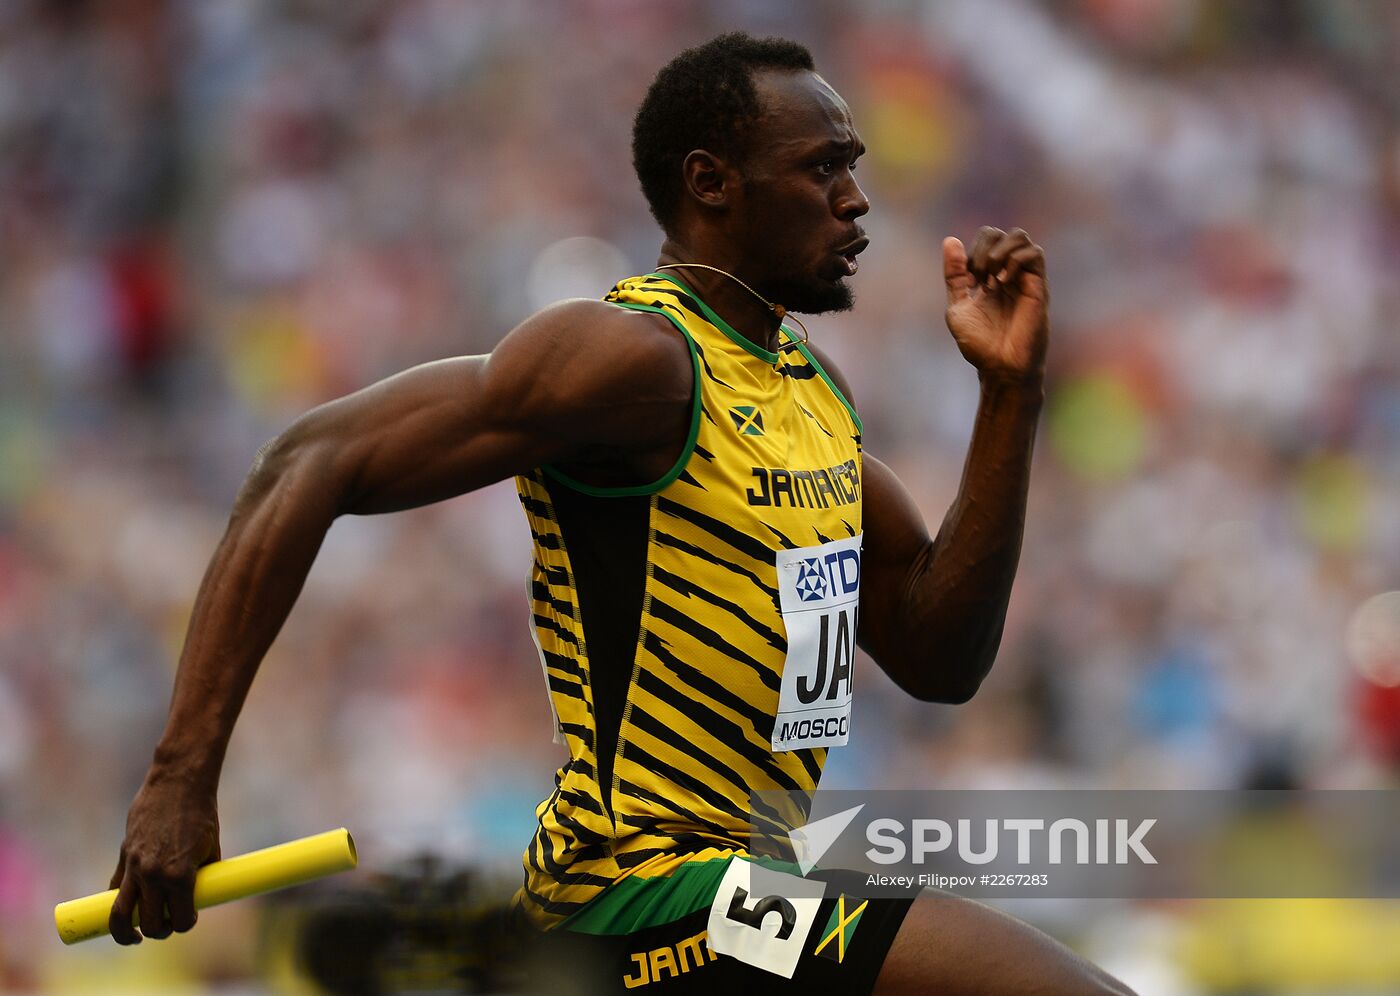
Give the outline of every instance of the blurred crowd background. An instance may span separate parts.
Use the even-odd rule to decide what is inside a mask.
[[[681,48],[735,27],[802,40],[849,103],[869,150],[858,175],[873,203],[854,312],[807,322],[851,380],[871,451],[896,469],[934,524],[954,495],[977,401],[977,380],[944,331],[938,243],[986,224],[1024,227],[1047,249],[1054,296],[1050,375],[1020,573],[999,663],[976,700],[959,708],[916,704],[864,662],[851,746],[831,754],[833,787],[1396,787],[1400,766],[1400,4],[1362,0],[939,0],[931,2],[340,0],[0,0],[0,989],[301,991],[278,965],[257,903],[222,909],[176,945],[62,950],[52,933],[51,903],[106,887],[132,798],[161,729],[190,604],[252,455],[303,410],[419,362],[487,350],[529,312],[563,296],[601,296],[619,277],[651,269],[660,239],[629,168],[631,116],[655,70]],[[525,611],[528,536],[511,485],[406,514],[337,522],[294,614],[266,661],[231,747],[220,795],[225,855],[336,826],[351,826],[372,869],[427,850],[510,884],[559,757]],[[1025,903],[1020,910],[1123,973],[1145,993],[1396,991],[1400,913],[1359,903],[1282,906]]]

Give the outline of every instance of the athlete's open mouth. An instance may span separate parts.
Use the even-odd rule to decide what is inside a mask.
[[[858,263],[856,257],[869,245],[869,239],[863,236],[837,250],[838,255],[843,259],[847,276],[854,275],[858,270]]]

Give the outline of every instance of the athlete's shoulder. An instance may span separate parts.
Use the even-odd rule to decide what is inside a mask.
[[[488,359],[488,379],[502,402],[508,400],[527,421],[557,423],[564,432],[587,431],[594,421],[610,421],[606,413],[626,409],[634,413],[644,410],[660,414],[671,407],[688,405],[695,383],[689,347],[678,331],[662,316],[625,309],[599,300],[571,299],[549,306],[527,319],[502,339]]]
[[[491,363],[525,363],[553,378],[573,379],[590,374],[602,377],[608,385],[631,380],[690,383],[689,351],[682,337],[663,316],[627,309],[595,299],[569,299],[550,306],[534,314],[504,337],[492,354]]]

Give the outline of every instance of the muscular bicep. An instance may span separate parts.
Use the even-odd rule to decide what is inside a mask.
[[[584,459],[593,453],[645,448],[661,442],[685,407],[692,387],[687,348],[647,316],[591,302],[570,302],[542,312],[510,333],[490,355],[450,358],[415,367],[308,413],[284,435],[298,448],[315,452],[330,486],[339,488],[341,513],[366,514],[399,510],[450,498],[547,463]]]
[[[864,525],[859,643],[900,686],[908,688],[900,639],[917,583],[931,561],[935,545],[921,514],[905,487],[885,464],[867,454],[863,458],[863,519]]]
[[[489,356],[449,358],[415,367],[311,412],[289,431],[303,450],[314,452],[325,469],[327,484],[341,488],[341,513],[364,514],[399,510],[449,498],[508,477],[538,455],[548,456],[551,446],[536,434],[492,417],[487,406]]]

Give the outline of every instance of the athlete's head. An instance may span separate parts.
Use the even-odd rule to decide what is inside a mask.
[[[636,116],[633,134],[634,165],[651,210],[669,238],[696,254],[691,258],[736,272],[764,296],[798,312],[815,313],[850,308],[853,296],[844,279],[854,271],[854,253],[864,246],[857,220],[870,206],[850,172],[864,149],[844,100],[815,72],[809,51],[794,42],[730,33],[683,52],[657,73]]]

